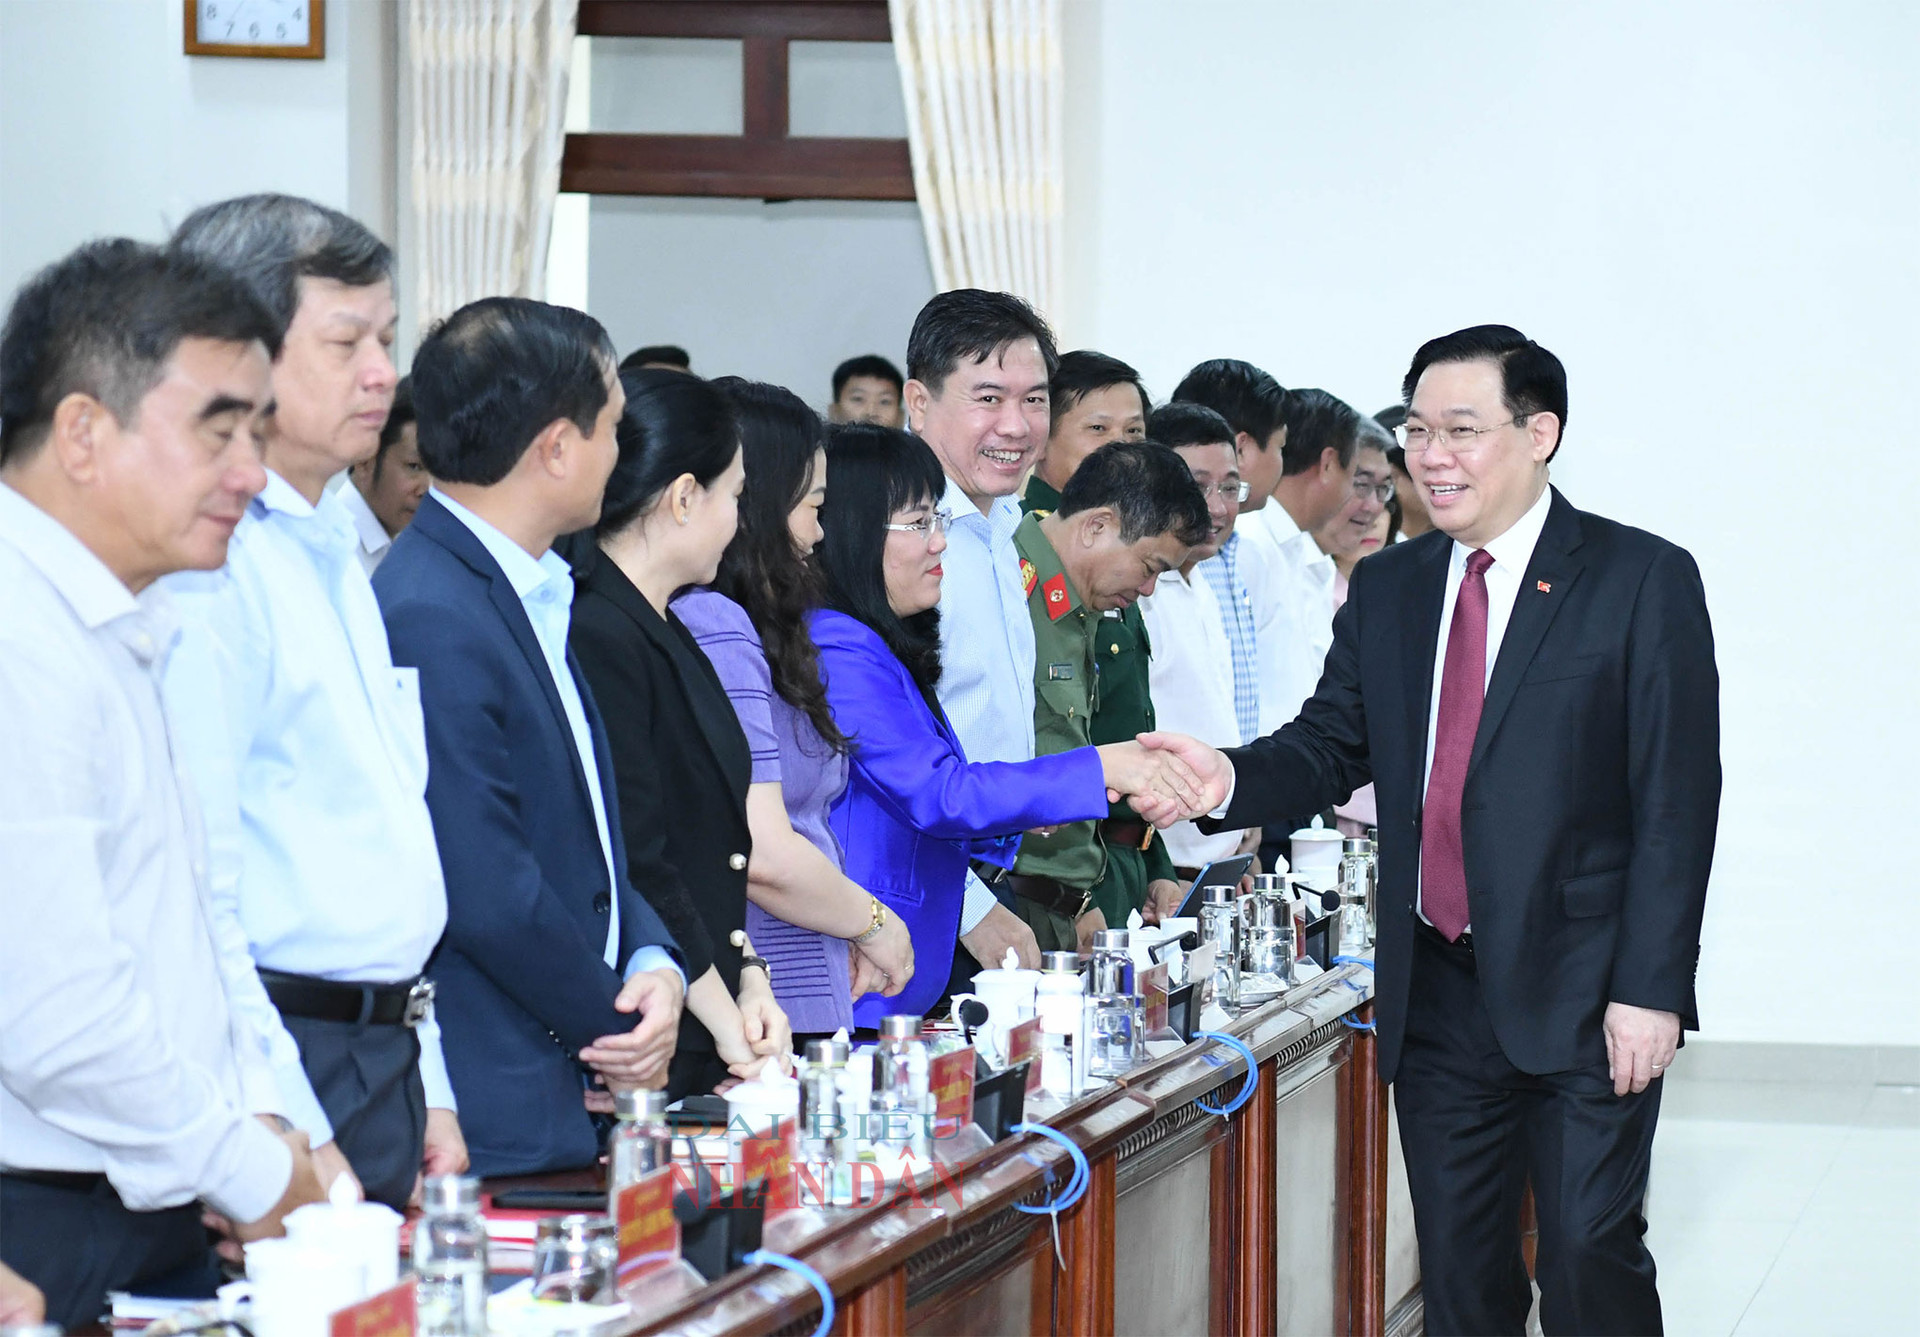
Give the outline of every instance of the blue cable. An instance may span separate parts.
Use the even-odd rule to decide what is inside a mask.
[[[1195,1104],[1207,1112],[1219,1115],[1231,1115],[1241,1109],[1251,1098],[1257,1084],[1258,1062],[1249,1046],[1235,1037],[1215,1032],[1200,1031],[1195,1033],[1195,1038],[1212,1040],[1229,1046],[1238,1051],[1247,1063],[1247,1075],[1240,1091],[1223,1106],[1214,1106],[1207,1103],[1204,1098],[1196,1098]]]
[[[1341,1021],[1351,1029],[1372,1033],[1376,1031],[1375,1023],[1355,1021],[1351,1016],[1342,1016]]]
[[[769,1265],[792,1272],[806,1280],[820,1296],[823,1316],[811,1337],[827,1337],[832,1327],[836,1312],[835,1300],[831,1288],[820,1273],[809,1265],[792,1256],[765,1250],[757,1250],[743,1256],[743,1265]]]
[[[1074,1171],[1067,1184],[1058,1197],[1047,1203],[1039,1205],[1014,1204],[1015,1209],[1027,1214],[1051,1214],[1071,1207],[1077,1203],[1090,1184],[1090,1170],[1085,1154],[1073,1141],[1057,1130],[1042,1123],[1019,1123],[1009,1130],[1013,1133],[1032,1133],[1049,1139],[1066,1149],[1074,1163]]]
[[[1360,965],[1373,970],[1374,964],[1372,959],[1364,957],[1337,955],[1331,958],[1331,962],[1336,965],[1349,964]]]

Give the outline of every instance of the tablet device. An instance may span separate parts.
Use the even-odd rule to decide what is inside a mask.
[[[1206,886],[1221,885],[1236,887],[1252,866],[1255,856],[1249,853],[1215,861],[1202,869],[1189,889],[1177,916],[1181,918],[1197,918],[1199,914],[1201,889]]]

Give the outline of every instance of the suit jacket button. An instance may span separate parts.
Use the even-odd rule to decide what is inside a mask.
[[[596,913],[603,914],[609,913],[611,906],[611,899],[609,893],[601,892],[594,897],[593,906]]]
[[[730,868],[735,872],[745,870],[749,862],[747,856],[742,853],[735,853],[729,856],[728,863]]]

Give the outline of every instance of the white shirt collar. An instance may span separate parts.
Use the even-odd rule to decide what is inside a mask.
[[[118,618],[139,611],[141,604],[125,584],[66,526],[6,484],[0,482],[0,533],[33,565],[64,598],[83,625],[93,631]]]
[[[537,559],[496,527],[434,486],[430,492],[448,511],[472,532],[499,565],[522,601],[550,582],[556,582],[565,601],[570,603],[572,591],[571,570],[566,561],[550,548]]]
[[[946,478],[946,486],[938,504],[939,508],[949,511],[955,521],[964,522],[975,517],[994,534],[1011,534],[1024,516],[1016,496],[995,497],[984,514],[951,476]]]
[[[265,487],[253,502],[253,506],[265,512],[280,513],[300,518],[309,518],[315,514],[316,508],[289,482],[270,468],[265,471],[267,481]]]
[[[1496,565],[1517,579],[1524,574],[1542,533],[1551,507],[1552,486],[1544,486],[1538,499],[1509,529],[1484,545]],[[1472,550],[1457,540],[1453,544],[1453,561],[1463,563]]]
[[[391,538],[352,478],[348,477],[336,490],[340,505],[352,522],[362,550],[370,555],[379,554],[391,545]]]

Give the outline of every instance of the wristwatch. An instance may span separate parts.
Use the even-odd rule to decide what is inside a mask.
[[[864,944],[877,936],[885,926],[887,921],[887,913],[885,905],[875,897],[871,897],[871,922],[869,927],[862,933],[850,940],[856,944]]]
[[[771,980],[771,970],[768,961],[759,955],[743,954],[741,962],[742,970],[752,967],[758,967],[766,976],[770,986]]]

